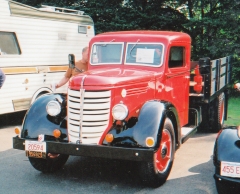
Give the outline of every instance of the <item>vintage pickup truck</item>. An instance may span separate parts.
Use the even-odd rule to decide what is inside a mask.
[[[221,128],[227,112],[228,92],[228,86],[230,78],[230,57],[225,57],[214,60],[207,58],[202,58],[197,62],[190,62],[191,46],[191,39],[189,35],[181,32],[157,31],[123,31],[119,32],[111,32],[100,34],[92,38],[89,44],[89,70],[70,79],[67,94],[58,93],[45,95],[38,99],[30,108],[26,114],[22,127],[16,129],[17,136],[13,138],[13,148],[25,150],[30,162],[35,169],[44,172],[51,172],[61,169],[67,160],[69,155],[97,157],[135,161],[142,181],[147,184],[156,187],[162,185],[167,179],[172,167],[175,151],[199,128],[216,132]],[[74,66],[74,56],[69,54],[69,63],[70,67]]]

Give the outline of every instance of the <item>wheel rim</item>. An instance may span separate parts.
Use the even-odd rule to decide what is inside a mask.
[[[219,112],[220,116],[219,114],[220,118],[219,116],[220,120],[220,124],[222,125],[224,121],[225,107],[225,102],[224,95],[222,95],[221,100],[221,101],[219,109],[220,109]]]
[[[167,168],[168,167],[171,160],[172,150],[172,140],[170,132],[166,129],[164,129],[162,133],[162,137],[159,149],[157,151],[155,154],[155,166],[157,171],[160,172],[165,172]]]

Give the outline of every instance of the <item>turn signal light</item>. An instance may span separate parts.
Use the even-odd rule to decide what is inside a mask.
[[[55,129],[53,132],[53,136],[56,138],[59,138],[61,135],[61,131],[59,129]]]
[[[149,147],[153,147],[155,142],[154,140],[155,139],[151,137],[147,137],[146,140],[146,145]]]
[[[105,138],[105,140],[109,143],[111,143],[113,141],[114,137],[112,134],[107,134]]]
[[[19,127],[15,127],[15,129],[14,129],[16,134],[19,135],[21,131]]]

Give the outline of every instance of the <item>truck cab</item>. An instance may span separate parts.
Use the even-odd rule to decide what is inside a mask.
[[[91,113],[99,116],[89,118],[83,115],[83,125],[85,119],[92,123],[87,127],[93,127],[92,124],[96,123],[101,125],[101,133],[110,129],[115,121],[111,114],[111,110],[115,112],[114,105],[116,108],[116,114],[121,114],[117,112],[118,106],[126,108],[126,117],[118,122],[122,125],[126,122],[134,120],[137,121],[142,106],[148,101],[165,101],[169,103],[176,109],[177,115],[175,115],[176,125],[182,127],[188,123],[189,102],[190,58],[190,52],[191,38],[187,35],[183,33],[169,32],[147,32],[138,31],[134,32],[126,32],[120,33],[114,32],[101,34],[94,37],[90,42],[89,70],[86,74],[82,74],[71,79],[69,86],[68,93],[71,97],[71,92],[78,91],[83,87],[87,95],[90,90],[94,98],[92,102],[84,102],[84,109],[91,110]],[[94,143],[102,144],[105,138],[100,134]],[[101,109],[105,103],[107,111],[102,113],[97,111],[98,105]],[[74,114],[78,115],[80,112],[74,113],[70,111],[67,115],[71,118]],[[83,141],[89,142],[91,138],[86,136]],[[79,107],[77,102],[74,106],[71,102],[73,109]],[[68,129],[72,128],[71,122],[68,122]],[[106,96],[101,97],[102,93],[99,91],[104,91]],[[107,97],[108,104],[102,100]],[[97,102],[96,98],[99,98],[99,105]],[[99,122],[108,121],[104,124]],[[73,138],[73,142],[78,141]],[[100,119],[95,121],[91,119]],[[72,102],[70,98],[68,100]],[[94,106],[91,106],[93,102]]]

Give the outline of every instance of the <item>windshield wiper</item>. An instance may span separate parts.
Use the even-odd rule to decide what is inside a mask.
[[[129,53],[132,57],[136,57],[131,54],[133,49],[134,49],[140,40],[139,38],[137,41],[132,47]]]
[[[107,44],[99,45],[104,47],[109,44],[107,43],[105,43]],[[113,39],[109,42],[111,42],[115,41],[115,39]]]

